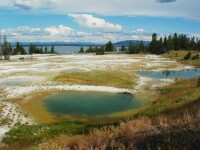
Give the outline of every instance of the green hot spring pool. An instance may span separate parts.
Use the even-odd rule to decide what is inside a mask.
[[[68,92],[66,93],[59,93],[52,95],[48,96],[42,101],[44,106],[46,110],[50,113],[56,118],[66,118],[74,120],[83,120],[85,119],[90,120],[106,119],[104,118],[111,119],[121,117],[123,117],[123,114],[127,114],[127,112],[130,112],[136,109],[141,107],[143,102],[132,95],[130,94],[114,94],[106,93],[74,92]]]

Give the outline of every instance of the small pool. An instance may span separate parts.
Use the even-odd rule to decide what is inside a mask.
[[[15,80],[9,79],[11,80],[6,80],[0,81],[0,85],[2,86],[6,86],[4,87],[9,86],[23,86],[29,83],[29,82],[25,80],[26,81],[20,80]]]
[[[58,94],[46,97],[43,102],[43,105],[46,109],[49,112],[53,115],[58,118],[64,116],[70,116],[70,118],[76,118],[77,120],[85,118],[92,118],[94,119],[96,117],[103,116],[107,117],[112,114],[124,112],[138,108],[139,108],[143,105],[141,100],[137,99],[137,98],[130,94],[116,94],[104,93],[76,92],[68,92],[66,93],[58,93]]]
[[[79,121],[89,123],[112,123],[131,116],[135,113],[141,108],[148,105],[149,103],[148,101],[139,99],[131,94],[116,94],[112,93],[90,92],[85,92],[67,91],[63,92],[57,91],[50,91],[46,92],[36,93],[31,96],[26,96],[22,98],[15,100],[27,113],[38,121],[42,123],[48,123],[46,124],[65,121]]]
[[[200,69],[181,69],[183,70],[173,71],[168,70],[164,71],[152,71],[138,72],[136,73],[144,77],[154,78],[157,79],[164,79],[179,78],[183,78],[187,79],[196,78],[200,75]]]

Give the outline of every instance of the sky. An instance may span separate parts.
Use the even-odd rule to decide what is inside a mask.
[[[151,40],[151,35],[156,32],[160,37],[175,33],[186,34],[189,36],[193,36],[200,38],[200,0],[121,0],[0,0],[0,34],[2,35],[6,34],[9,41],[14,42],[81,42],[104,43],[110,40],[114,42],[126,40],[142,40],[147,41]]]

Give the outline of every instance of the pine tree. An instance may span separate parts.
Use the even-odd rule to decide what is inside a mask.
[[[107,42],[109,43],[106,43],[105,47],[105,51],[109,52],[113,52],[115,50],[113,45],[111,41]]]
[[[104,55],[104,48],[102,47],[97,47],[96,50],[96,55]]]
[[[39,51],[40,55],[41,54],[45,53],[43,52],[43,48],[41,47]]]
[[[90,46],[85,52],[88,53],[94,53],[95,51],[95,49]]]
[[[14,55],[18,55],[21,54],[21,50],[20,43],[18,41],[16,44],[16,48],[15,48],[13,53]]]
[[[164,37],[163,45],[164,51],[167,51],[165,52],[169,51],[168,42],[167,37]]]
[[[145,50],[145,46],[143,41],[140,41],[138,46],[139,52],[144,52]]]
[[[197,45],[197,50],[200,51],[200,40],[198,40]]]
[[[46,45],[45,50],[45,54],[49,53],[48,52],[48,49]]]
[[[120,50],[121,51],[123,52],[126,51],[125,45],[123,44]]]
[[[192,37],[190,41],[189,48],[190,46],[190,50],[195,50],[196,48],[195,37]]]
[[[168,49],[170,50],[174,50],[174,41],[171,35],[169,35],[167,43],[168,43]]]
[[[37,49],[35,45],[31,44],[29,46],[29,54],[33,54],[37,53],[38,50]]]
[[[51,53],[54,54],[55,53],[55,49],[53,45],[51,48]]]
[[[11,44],[7,42],[7,38],[5,34],[4,37],[4,42],[2,48],[2,50],[4,57],[5,60],[9,60],[10,58],[10,56],[12,52],[12,48]]]
[[[135,52],[134,46],[135,47],[133,43],[134,42],[130,42],[129,44],[128,51],[130,54],[134,54]]]
[[[157,49],[158,45],[157,39],[157,35],[158,34],[154,33],[152,35],[152,41],[150,42],[149,49],[150,53],[155,54],[156,54]]]
[[[158,40],[158,45],[156,54],[163,54],[165,52],[164,49],[162,37],[161,37],[159,41]]]
[[[182,50],[186,50],[188,48],[189,44],[189,38],[188,40],[187,35],[180,34],[182,35],[179,36],[180,40],[180,49]]]
[[[180,43],[179,38],[177,34],[178,33],[175,33],[173,38],[174,42],[174,50],[180,50]]]
[[[11,43],[9,43],[9,55],[10,55],[12,54],[13,50],[13,49],[11,45]],[[10,56],[9,56],[9,57],[10,57]]]
[[[84,48],[82,46],[79,51],[79,53],[84,53]]]
[[[21,55],[26,55],[27,53],[22,44],[20,46]]]

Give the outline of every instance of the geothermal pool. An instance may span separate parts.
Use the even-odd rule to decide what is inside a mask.
[[[71,115],[78,116],[82,116],[89,115],[87,116],[103,115],[114,114],[112,113],[127,111],[127,110],[137,108],[141,106],[141,102],[131,94],[111,94],[105,93],[107,94],[99,93],[79,93],[75,92],[69,93],[70,92],[66,93],[58,94],[51,96],[47,97],[43,102],[48,111],[56,115],[70,114]]]
[[[166,79],[181,78],[189,79],[198,77],[200,74],[200,69],[197,69],[193,68],[191,69],[185,69],[174,71],[167,70],[165,71],[150,71],[138,72],[139,75],[146,77],[157,79]]]
[[[135,111],[140,108],[147,103],[135,97],[131,94],[116,94],[110,93],[88,92],[81,92],[67,91],[65,92],[53,92],[41,93],[35,96],[27,97],[23,99],[18,100],[18,102],[30,116],[32,116],[40,122],[48,123],[64,121],[72,121],[95,122],[99,123],[104,122],[111,122],[119,120],[127,117],[131,115]]]

